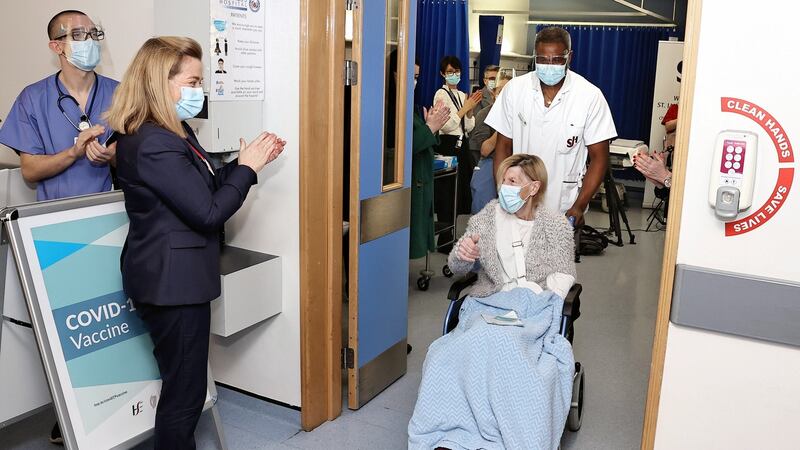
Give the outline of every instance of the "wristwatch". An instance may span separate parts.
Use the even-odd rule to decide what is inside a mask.
[[[671,188],[672,176],[671,174],[665,178],[663,182],[663,184],[666,188],[670,189]]]

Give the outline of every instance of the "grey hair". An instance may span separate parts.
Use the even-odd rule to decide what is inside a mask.
[[[501,68],[499,67],[501,66],[493,65],[489,65],[487,66],[486,66],[483,73],[484,77],[485,77],[488,72],[499,72]]]
[[[561,43],[565,45],[567,51],[571,51],[571,36],[566,30],[560,27],[549,27],[541,30],[536,34],[534,45],[534,54],[538,44],[555,43]]]

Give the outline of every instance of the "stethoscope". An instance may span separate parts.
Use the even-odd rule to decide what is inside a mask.
[[[64,93],[61,89],[58,82],[58,77],[62,71],[58,71],[54,79],[57,91],[59,95],[57,102],[58,108],[70,124],[79,132],[84,131],[92,127],[92,124],[89,117],[91,115],[98,88],[98,81],[96,72],[95,77],[91,100],[86,114],[81,114],[80,121],[77,126],[69,117],[66,113],[61,103],[65,99],[70,100],[80,109],[80,105],[76,99],[72,96]]]

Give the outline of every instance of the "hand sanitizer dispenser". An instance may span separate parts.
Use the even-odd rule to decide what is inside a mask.
[[[746,131],[723,131],[717,136],[713,157],[708,198],[709,204],[714,208],[716,217],[724,221],[734,220],[738,215],[740,211],[744,211],[751,207],[754,188],[757,162],[758,138],[756,134]]]

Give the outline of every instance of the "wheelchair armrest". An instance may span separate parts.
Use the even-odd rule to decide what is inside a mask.
[[[564,301],[562,315],[568,317],[574,322],[580,315],[580,295],[582,291],[582,285],[576,282],[570,289]]]
[[[465,289],[473,284],[477,281],[477,273],[470,272],[465,275],[455,280],[451,286],[447,297],[450,301],[454,301],[458,300],[461,296],[461,292]]]

